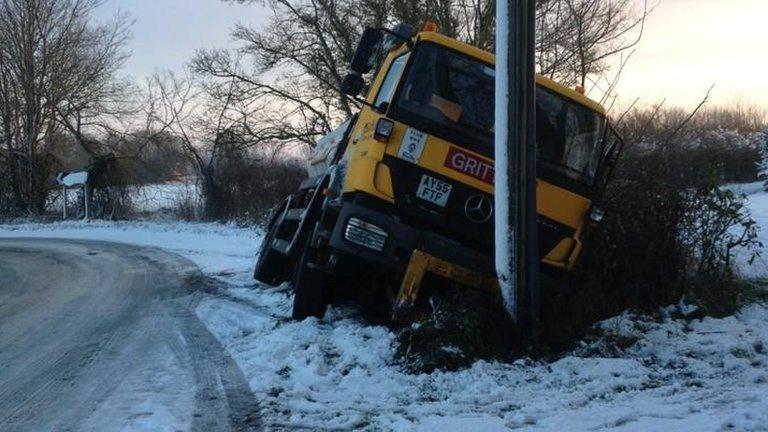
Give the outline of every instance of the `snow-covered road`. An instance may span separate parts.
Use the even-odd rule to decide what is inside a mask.
[[[0,431],[65,431],[76,430],[109,431],[135,430],[158,431],[196,430],[201,431],[255,430],[258,425],[258,404],[240,369],[194,313],[206,287],[206,280],[191,261],[159,249],[93,241],[22,239],[0,239]]]

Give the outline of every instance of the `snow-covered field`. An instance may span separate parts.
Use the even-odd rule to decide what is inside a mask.
[[[754,182],[754,183],[727,185],[726,188],[738,194],[743,194],[747,196],[747,207],[752,217],[758,225],[758,240],[763,244],[766,249],[761,255],[755,258],[753,264],[748,264],[747,261],[752,255],[741,250],[736,252],[736,260],[741,272],[742,276],[749,278],[768,278],[768,193],[763,192],[763,182]]]
[[[538,430],[546,431],[617,430],[667,431],[768,430],[768,305],[749,304],[733,317],[687,321],[675,317],[675,307],[668,308],[660,322],[625,314],[599,324],[608,336],[584,343],[571,353],[552,363],[521,360],[513,364],[478,362],[465,371],[412,375],[402,373],[394,362],[394,334],[384,327],[365,325],[353,310],[332,308],[324,320],[290,321],[291,296],[289,286],[271,287],[255,284],[250,276],[261,233],[232,226],[212,224],[123,222],[0,225],[0,237],[47,237],[107,240],[161,247],[193,259],[205,273],[220,280],[224,289],[201,303],[196,312],[237,361],[261,402],[263,421],[268,430],[479,431]],[[768,245],[768,194],[752,190],[749,207],[762,227],[761,237]],[[743,272],[761,278],[766,274],[765,256]],[[630,342],[627,348],[620,350],[604,345],[612,336]]]
[[[184,182],[178,181],[137,186],[130,186],[129,192],[133,209],[139,213],[163,214],[171,212],[182,203],[191,203],[199,206],[200,200],[200,194],[198,186],[192,181]],[[82,190],[79,186],[68,190],[67,197],[67,206],[69,219],[75,219],[79,213],[81,216],[83,203]],[[57,189],[49,199],[48,208],[57,213],[62,212],[63,197]]]
[[[152,184],[133,188],[131,191],[132,203],[136,211],[150,213],[167,212],[178,206],[180,202],[187,200],[195,204],[199,204],[199,189],[195,183],[189,182],[167,182],[169,183]]]

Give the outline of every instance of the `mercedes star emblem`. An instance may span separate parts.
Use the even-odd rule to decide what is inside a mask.
[[[493,213],[493,204],[490,199],[482,195],[474,195],[467,199],[465,206],[465,216],[471,221],[475,223],[483,223],[489,220]]]

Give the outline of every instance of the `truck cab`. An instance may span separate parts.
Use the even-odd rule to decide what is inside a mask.
[[[294,316],[322,315],[331,290],[341,285],[359,288],[370,279],[377,290],[389,285],[394,312],[406,311],[418,301],[421,280],[427,272],[472,289],[498,290],[494,274],[494,55],[433,31],[415,32],[403,25],[394,30],[366,29],[341,90],[349,97],[359,98],[360,112],[318,143],[309,165],[310,177],[295,196],[288,197],[272,219],[256,270],[256,278],[269,283],[291,279],[296,293]],[[599,201],[621,148],[621,139],[611,130],[603,107],[581,94],[542,76],[536,76],[537,204],[540,255],[543,271],[557,274],[571,270],[581,254],[585,232],[602,218]],[[368,75],[372,75],[363,100],[361,96]],[[280,264],[266,269],[264,261]],[[361,282],[341,284],[341,280]]]

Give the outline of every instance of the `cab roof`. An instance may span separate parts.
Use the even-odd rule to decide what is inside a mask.
[[[487,63],[495,64],[495,55],[486,51],[441,34],[434,32],[425,31],[417,34],[417,40],[433,42],[450,48],[476,58]],[[603,115],[607,114],[605,108],[597,102],[574,90],[560,84],[542,75],[537,73],[535,77],[536,83],[550,90],[562,95]]]

